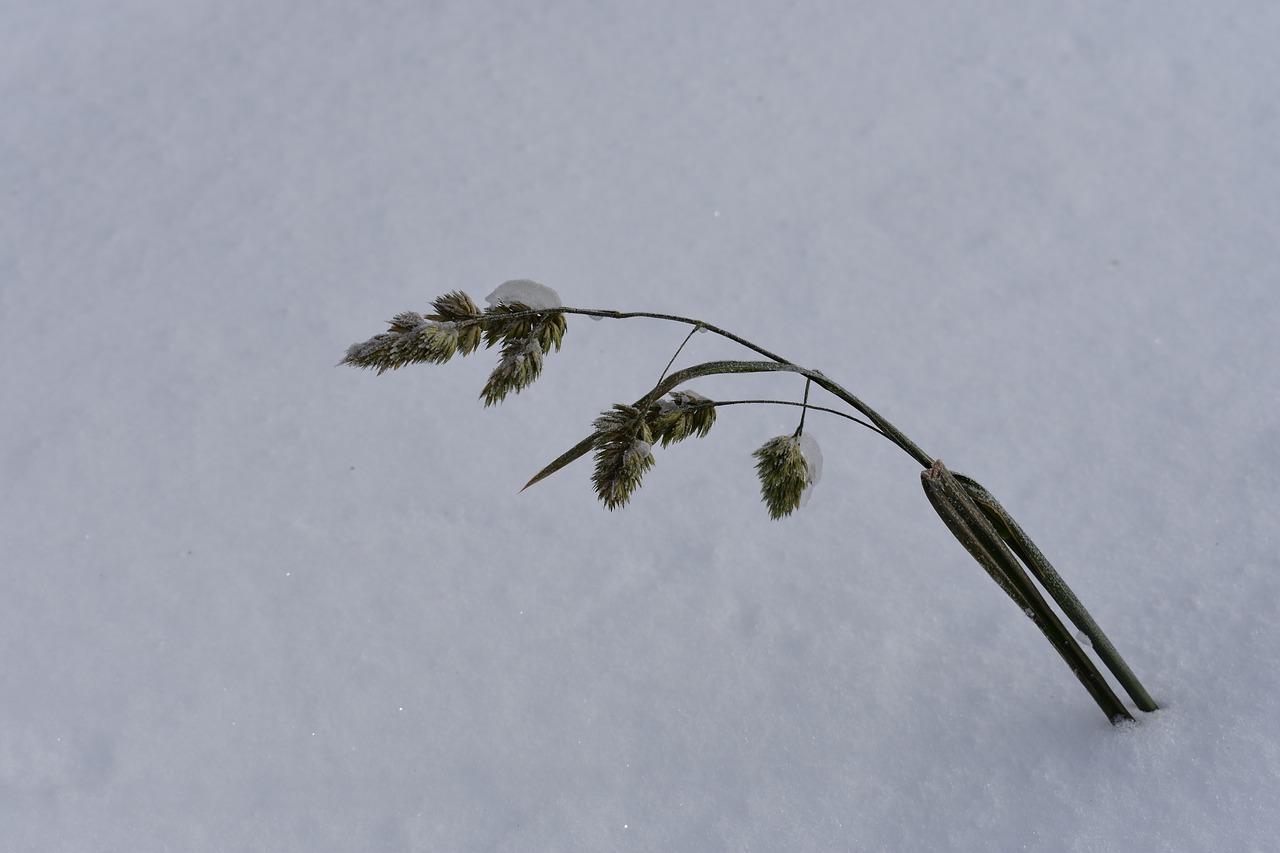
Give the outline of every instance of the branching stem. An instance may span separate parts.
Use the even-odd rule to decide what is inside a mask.
[[[723,374],[786,372],[799,374],[843,401],[865,416],[875,426],[878,431],[927,469],[932,465],[934,460],[892,424],[852,394],[820,372],[785,361],[745,361],[721,360],[694,365],[671,373],[646,396],[655,399],[686,382],[700,377]]]
[[[683,340],[664,368],[659,380],[660,381],[665,377],[679,355],[692,337],[702,326],[695,326],[689,332]]]
[[[922,481],[929,500],[953,534],[1011,598],[1037,624],[1113,723],[1132,717],[1049,606],[1023,566],[1027,566],[1068,617],[1089,638],[1096,652],[1142,711],[1156,710],[1156,705],[1078,599],[1031,540],[986,489],[968,477],[948,471],[875,410],[820,372],[805,368],[724,329],[696,319],[672,314],[636,311],[630,312],[559,307],[504,314],[505,321],[536,316],[544,321],[559,313],[614,319],[646,318],[686,324],[693,327],[666,365],[657,384],[634,405],[642,412],[664,395],[688,381],[712,375],[781,372],[795,373],[806,379],[803,401],[759,400],[709,401],[702,406],[765,404],[798,406],[803,410],[795,436],[801,435],[808,409],[839,415],[879,434],[898,446],[924,468]],[[694,333],[703,329],[745,347],[768,361],[715,360],[669,372]],[[593,449],[599,437],[598,431],[564,453],[531,479],[525,489]],[[866,420],[838,410],[809,404],[810,385],[818,385],[862,415]],[[456,321],[459,327],[486,322],[486,317]],[[644,419],[637,419],[636,427],[639,431]]]
[[[798,439],[803,433],[805,419],[809,406],[808,402],[811,384],[811,380],[806,380],[801,407],[802,408],[800,421],[794,435]]]
[[[794,401],[765,399],[746,399],[742,400],[721,401],[717,400],[690,406],[691,409],[710,407],[718,408],[735,405],[755,404],[760,405],[777,405],[797,407],[807,406],[809,411],[818,411],[835,415],[851,421],[883,436],[882,432],[872,424],[855,416],[839,410],[813,404],[806,404]]]
[[[664,313],[636,311],[630,312],[561,307],[553,309],[531,310],[527,312],[514,312],[504,316],[508,319],[538,316],[549,313],[562,313],[614,319],[649,318],[681,323],[693,326],[695,331],[702,329],[739,344],[767,358],[770,362],[723,361],[709,362],[669,374],[645,397],[650,400],[655,400],[689,379],[725,373],[792,372],[803,376],[843,401],[868,418],[883,435],[927,469],[933,464],[933,459],[890,422],[858,398],[820,372],[802,367],[748,340],[712,324],[689,317]],[[467,322],[483,322],[482,318]]]

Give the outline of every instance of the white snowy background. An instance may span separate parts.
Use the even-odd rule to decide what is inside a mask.
[[[1280,353],[1280,5],[1262,0],[857,2],[450,2],[446,0],[8,0],[0,8],[0,844],[12,851],[1280,850],[1280,413],[1275,392]],[[597,413],[650,387],[685,331],[656,321],[570,321],[565,344],[533,388],[488,411],[476,400],[495,353],[383,375],[334,366],[347,346],[455,287],[480,299],[503,280],[528,276],[555,287],[569,306],[682,312],[723,326],[846,384],[934,455],[989,486],[1058,565],[1164,708],[1133,726],[1113,729],[1038,633],[949,535],[923,497],[915,463],[877,436],[831,416],[810,416],[826,458],[824,478],[801,513],[773,524],[759,500],[750,451],[796,425],[794,409],[727,408],[709,437],[665,450],[628,508],[608,514],[591,495],[589,459],[518,495],[527,477],[585,434]],[[802,382],[751,377],[691,386],[713,397],[800,395]],[[680,363],[739,355],[729,343],[698,335]]]

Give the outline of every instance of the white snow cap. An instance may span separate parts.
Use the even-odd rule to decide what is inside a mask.
[[[531,309],[542,310],[564,306],[557,292],[546,285],[527,279],[507,280],[486,297],[487,304],[491,306],[519,303],[527,306]]]
[[[652,445],[637,438],[627,452],[628,455],[632,455],[641,461],[652,455],[651,449]]]
[[[799,445],[800,451],[807,464],[809,477],[808,482],[802,493],[800,501],[801,506],[806,505],[810,497],[814,487],[821,478],[823,462],[823,457],[818,443],[809,432],[804,432],[799,438]]]

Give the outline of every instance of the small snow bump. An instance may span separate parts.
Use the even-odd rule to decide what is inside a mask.
[[[520,279],[506,281],[484,298],[489,306],[520,303],[534,310],[542,310],[563,307],[560,297],[554,289],[540,283],[527,279]]]
[[[800,500],[800,506],[806,505],[815,486],[822,476],[823,457],[817,441],[810,433],[806,432],[799,437],[799,447],[808,469],[808,482],[803,491]]]

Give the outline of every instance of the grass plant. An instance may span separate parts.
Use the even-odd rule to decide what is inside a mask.
[[[666,365],[657,383],[632,403],[616,403],[594,420],[592,432],[533,476],[525,489],[589,453],[594,454],[593,488],[608,510],[625,507],[656,460],[652,448],[707,435],[715,424],[717,409],[744,404],[797,406],[800,411],[796,432],[768,439],[754,454],[763,499],[773,520],[788,516],[800,507],[820,472],[816,444],[803,431],[808,410],[833,413],[879,434],[922,465],[922,485],[928,501],[955,537],[997,584],[1037,626],[1114,725],[1135,717],[1045,596],[1053,600],[1141,712],[1158,710],[1155,702],[1054,567],[990,492],[970,477],[952,471],[925,452],[879,413],[821,372],[802,367],[739,336],[701,320],[671,314],[570,308],[563,306],[554,290],[526,279],[505,282],[488,297],[488,307],[480,310],[467,294],[455,290],[433,301],[433,313],[404,312],[393,317],[389,330],[350,347],[341,363],[382,372],[417,363],[442,363],[485,347],[499,347],[500,358],[480,394],[487,407],[529,387],[541,374],[547,354],[561,349],[569,314],[612,319],[649,318],[691,326],[689,333]],[[805,379],[803,400],[714,400],[681,386],[691,381],[720,375],[791,372]],[[671,371],[680,353],[696,331],[713,333],[741,345],[761,359],[708,361]],[[809,403],[812,386],[828,392],[843,408]]]

